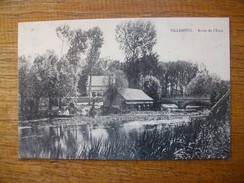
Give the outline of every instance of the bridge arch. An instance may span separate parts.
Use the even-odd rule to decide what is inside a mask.
[[[190,105],[201,106],[209,108],[211,107],[211,103],[206,101],[196,100],[191,100],[193,101],[188,101],[184,102],[182,107],[185,109],[186,107]]]
[[[201,106],[210,107],[211,103],[210,100],[210,96],[202,97],[194,97],[188,96],[184,96],[182,97],[178,97],[166,98],[162,98],[160,102],[162,104],[173,104],[177,105],[179,109],[185,109],[187,105],[194,105]]]
[[[160,104],[174,104],[178,106],[178,102],[173,101],[169,99],[162,99],[160,102]]]

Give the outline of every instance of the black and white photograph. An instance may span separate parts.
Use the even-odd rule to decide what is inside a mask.
[[[221,159],[230,157],[230,61],[229,18],[120,18],[116,19],[93,19],[29,22],[18,23],[18,108],[19,124],[18,128],[19,150],[19,158],[72,159],[123,160],[162,160]]]

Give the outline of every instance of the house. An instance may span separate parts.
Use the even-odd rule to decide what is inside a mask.
[[[87,87],[87,91],[89,96],[95,95],[98,96],[103,96],[107,89],[107,88],[111,82],[115,82],[115,77],[107,76],[92,76],[91,85],[90,87],[90,76],[88,76]],[[91,92],[90,90],[91,88]]]
[[[143,91],[139,89],[134,89],[128,88],[120,91],[119,92],[113,101],[112,106],[115,108],[117,108],[123,111],[142,110],[147,110],[151,107],[153,103],[153,99],[143,92]],[[105,107],[110,105],[110,101],[106,98],[104,102]]]
[[[115,82],[115,77],[107,76],[92,76],[92,80],[91,77],[89,75],[88,78],[86,89],[88,93],[89,96],[95,95],[98,96],[103,96],[106,91],[108,87],[111,82]],[[90,82],[90,79],[91,79],[91,82]],[[90,88],[91,88],[91,92],[90,89]],[[90,84],[91,83],[91,86],[90,85]]]

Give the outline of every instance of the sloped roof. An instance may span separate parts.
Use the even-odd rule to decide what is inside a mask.
[[[92,76],[92,81],[91,86],[108,86],[109,81],[109,77],[107,76]],[[89,86],[90,75],[88,78],[87,86]]]
[[[134,89],[128,88],[126,89],[125,89],[119,92],[125,100],[130,101],[153,101],[153,99],[146,94],[141,90],[139,89]]]

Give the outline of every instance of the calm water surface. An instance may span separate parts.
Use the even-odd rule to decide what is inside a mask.
[[[29,124],[23,127],[19,127],[19,151],[20,157],[27,158],[66,158],[79,151],[83,148],[91,148],[93,143],[97,142],[101,142],[101,148],[108,141],[117,143],[118,136],[122,136],[130,138],[132,141],[140,136],[142,132],[156,130],[160,132],[164,130],[165,128],[169,128],[173,126],[173,124],[186,122],[190,121],[188,117],[180,117],[173,120],[164,120],[142,121],[134,121],[126,123],[120,125],[115,123],[111,125],[104,127],[94,127],[91,125],[66,125],[44,126],[37,125],[33,124]]]

